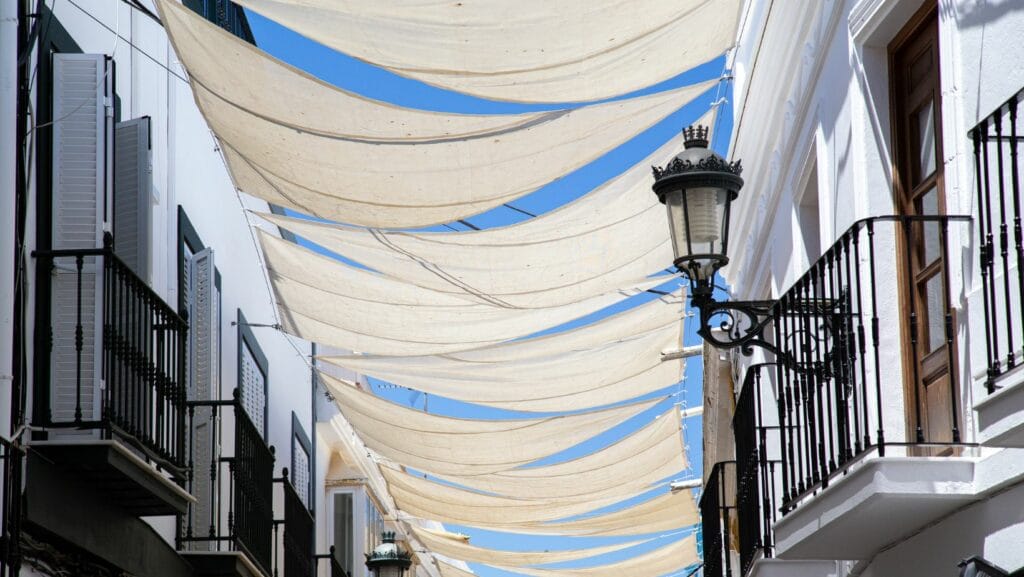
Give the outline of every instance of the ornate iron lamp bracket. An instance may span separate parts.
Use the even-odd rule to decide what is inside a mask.
[[[773,320],[772,313],[776,301],[716,301],[711,298],[694,298],[693,303],[700,311],[700,326],[697,332],[707,342],[718,349],[739,348],[744,355],[751,355],[754,347],[764,348],[777,355],[782,354],[774,345],[763,338],[764,327]]]
[[[808,374],[819,372],[828,366],[831,351],[827,351],[823,358],[819,361],[808,363],[798,361],[791,352],[765,339],[763,334],[766,326],[774,320],[778,301],[716,301],[711,297],[702,295],[693,297],[692,304],[700,310],[700,325],[697,332],[706,342],[719,349],[737,348],[746,356],[751,356],[755,347],[763,349],[773,354],[779,363],[796,372]]]

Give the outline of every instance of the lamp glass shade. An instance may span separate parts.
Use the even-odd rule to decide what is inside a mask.
[[[404,567],[400,565],[380,565],[376,567],[375,572],[376,577],[402,577],[405,571]]]
[[[678,189],[666,191],[663,198],[667,209],[672,242],[677,265],[701,279],[708,279],[714,272],[715,257],[722,257],[726,255],[726,242],[729,194],[725,188],[709,187]]]

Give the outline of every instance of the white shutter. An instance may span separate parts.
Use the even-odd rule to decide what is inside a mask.
[[[220,392],[215,389],[216,357],[216,302],[214,256],[212,249],[206,248],[194,254],[188,262],[190,287],[189,300],[190,351],[191,355],[190,372],[191,398],[195,400],[211,400]]]
[[[243,407],[258,431],[265,437],[266,376],[261,369],[248,343],[243,340],[240,344],[242,348],[240,381],[241,385],[241,399]]]
[[[143,281],[150,282],[150,243],[152,223],[151,201],[152,187],[152,170],[149,116],[118,123],[115,128],[114,193],[113,227],[115,252]]]
[[[110,174],[112,130],[112,75],[108,69],[109,63],[103,55],[73,54],[53,54],[52,132],[53,138],[52,194],[52,248],[56,250],[96,248],[102,246],[104,231],[109,230],[107,212],[111,197]],[[56,422],[74,421],[79,407],[83,421],[99,419],[102,322],[98,299],[102,292],[102,278],[97,257],[89,257],[85,259],[81,282],[81,319],[84,339],[81,354],[81,389],[77,388],[79,373],[75,337],[78,313],[78,279],[74,258],[56,259],[52,282],[51,418]]]
[[[216,301],[214,255],[212,249],[207,248],[191,255],[186,264],[190,332],[189,339],[189,399],[202,401],[216,399],[219,390],[217,382],[218,334]],[[190,432],[195,470],[192,491],[197,500],[192,510],[194,535],[207,536],[216,505],[213,500],[214,494],[214,482],[210,477],[211,464],[219,458],[214,411],[208,407],[197,407],[192,428]],[[209,549],[209,543],[199,543],[194,548],[201,550]]]

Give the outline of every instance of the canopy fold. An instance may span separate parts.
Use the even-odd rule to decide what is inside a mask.
[[[513,309],[440,293],[391,279],[373,272],[357,268],[259,230],[258,237],[275,295],[282,327],[287,332],[308,340],[350,350],[383,355],[410,355],[439,354],[477,348],[529,335],[590,314],[661,283],[663,279],[653,279],[634,289],[624,289],[568,305],[538,309]]]
[[[501,567],[521,574],[536,577],[621,577],[625,575],[640,577],[658,577],[679,572],[699,562],[697,552],[695,535],[670,542],[670,543],[647,553],[628,558],[617,562],[584,568],[562,569],[549,569]]]
[[[575,108],[508,115],[456,114],[408,109],[361,97],[330,85],[273,58],[175,2],[158,0],[157,4],[175,51],[187,70],[197,104],[218,139],[237,188],[275,204],[336,221],[375,227],[417,227],[453,221],[484,211],[531,192],[592,161],[668,116],[713,86],[717,80],[645,96]]]
[[[432,530],[411,526],[413,535],[430,551],[454,559],[471,562],[512,567],[518,567],[547,564],[579,560],[625,549],[647,542],[649,540],[634,540],[608,546],[569,550],[519,551],[498,550],[471,545],[463,540],[452,539]]]
[[[490,363],[456,362],[447,357],[434,357],[439,361],[429,368],[421,367],[411,370],[373,366],[384,364],[371,362],[368,367],[355,356],[321,358],[328,362],[399,385],[462,401],[517,411],[556,412],[571,408],[577,410],[613,404],[663,389],[677,383],[682,376],[683,360],[661,361],[662,353],[680,348],[682,320],[676,320],[662,328],[639,335],[586,349],[509,361]]]
[[[653,180],[650,166],[663,164],[683,149],[681,134],[620,175],[574,201],[551,212],[512,225],[475,231],[454,232],[413,232],[370,229],[269,213],[259,215],[273,224],[390,277],[444,293],[474,296],[482,294],[509,305],[530,308],[565,304],[642,282],[650,275],[661,271],[673,258],[668,228],[665,224],[665,209],[651,191]],[[697,121],[698,125],[713,123],[714,110]]]
[[[489,530],[525,534],[578,536],[624,536],[647,535],[681,529],[699,523],[699,514],[691,491],[685,490],[673,493],[666,493],[632,506],[623,508],[615,511],[574,520],[542,523],[498,523],[483,525],[469,525]],[[407,515],[428,519],[432,517],[405,511]],[[438,521],[463,524],[453,520],[433,519]]]
[[[530,102],[559,102],[599,100],[635,91],[676,76],[725,52],[734,43],[742,2],[738,0],[621,1],[617,0],[550,2],[543,0],[451,2],[432,0],[412,2],[368,2],[329,0],[239,0],[240,4],[325,45],[399,74],[433,85],[491,99]]]
[[[549,465],[520,468],[489,474],[470,476],[438,475],[445,481],[482,491],[519,499],[557,500],[563,502],[572,502],[613,496],[623,500],[638,491],[649,490],[657,483],[679,473],[685,469],[687,461],[682,439],[678,408],[674,407],[648,424],[611,445],[578,458]]]
[[[585,501],[568,502],[557,500],[544,501],[520,499],[474,492],[440,483],[386,467],[381,467],[382,474],[387,482],[389,491],[397,507],[403,511],[424,518],[467,525],[483,526],[508,523],[540,523],[579,515],[620,502],[623,498],[617,496],[597,498]],[[624,498],[632,497],[642,493],[641,489]]]
[[[460,419],[424,413],[384,400],[321,371],[320,378],[334,398],[344,418],[348,421],[367,447],[393,462],[437,475],[476,475],[508,470],[560,452],[601,433],[653,407],[663,399],[650,400],[593,412],[533,419],[493,420]]]

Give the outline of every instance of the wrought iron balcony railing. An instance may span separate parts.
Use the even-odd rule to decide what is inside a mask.
[[[289,479],[287,467],[280,479],[284,495],[284,515],[283,556],[284,577],[314,577],[316,565],[315,546],[315,519],[298,494]]]
[[[318,563],[318,568],[317,577],[321,577],[325,575],[329,577],[351,577],[350,573],[343,569],[337,558],[335,551],[335,546],[332,545],[327,554],[317,554],[315,557]],[[320,571],[319,561],[326,561],[327,571]]]
[[[187,323],[117,256],[108,242],[106,247],[95,249],[40,251],[34,254],[43,270],[50,270],[40,294],[48,296],[37,309],[37,390],[34,424],[45,428],[72,431],[96,430],[105,438],[117,438],[178,477],[183,476],[184,456],[185,350]]]
[[[908,453],[938,455],[962,445],[960,435],[961,413],[954,344],[955,330],[949,290],[948,249],[951,225],[970,221],[968,216],[873,217],[856,222],[772,307],[765,331],[782,354],[771,365],[773,369],[751,379],[771,378],[777,404],[777,422],[751,423],[758,380],[737,409],[737,458],[743,474],[744,498],[756,502],[755,493],[774,490],[764,484],[772,465],[758,446],[768,434],[778,435],[782,512],[788,512],[805,496],[828,485],[831,479],[869,452],[884,456],[888,447],[903,447]],[[770,547],[770,535],[763,530],[767,518],[741,528],[746,562],[760,539],[760,547]],[[926,298],[921,296],[921,284],[908,281],[914,259],[929,261]],[[939,388],[924,375],[936,366],[947,366]]]
[[[1018,149],[1024,140],[1024,120],[1018,117],[1018,106],[1024,98],[1023,90],[1009,99],[970,131],[974,152],[979,220],[980,260],[987,346],[987,388],[990,393],[997,389],[996,381],[1000,376],[1024,363],[1024,253],[1022,191],[1024,187]]]
[[[22,476],[24,451],[7,440],[0,439],[0,484],[0,494],[2,498],[0,516],[0,577],[12,577],[19,574],[20,558],[20,548],[22,491]]]
[[[703,559],[703,576],[708,577],[732,577],[731,530],[735,507],[735,493],[736,463],[732,461],[718,462],[713,466],[704,486],[699,505],[701,520],[701,540]]]
[[[778,467],[782,464],[777,455],[779,427],[765,425],[762,413],[761,392],[762,369],[774,369],[772,365],[760,364],[748,368],[736,406],[733,424],[736,448],[736,510],[740,568],[742,574],[747,574],[757,557],[770,558],[774,555],[773,527],[776,519],[778,493],[777,482]]]
[[[273,493],[274,449],[265,443],[259,431],[249,418],[239,399],[237,388],[232,400],[188,401],[188,477],[186,487],[197,500],[183,517],[178,536],[179,550],[187,552],[240,551],[267,575],[272,575]],[[222,446],[221,439],[229,440]]]

